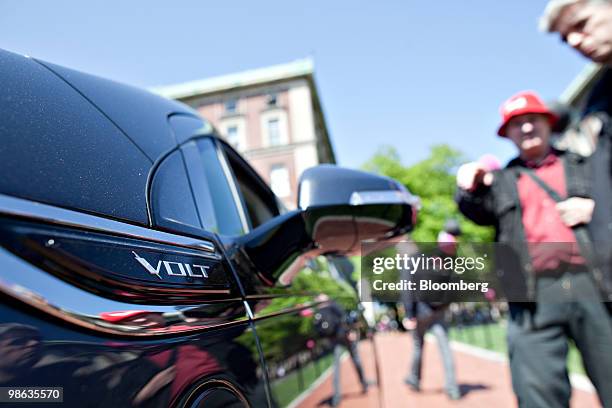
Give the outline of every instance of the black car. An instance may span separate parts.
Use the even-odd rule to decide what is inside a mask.
[[[327,301],[290,285],[308,260],[327,255],[358,254],[361,240],[380,241],[400,236],[412,227],[415,209],[409,192],[391,179],[327,165],[307,169],[300,181],[298,210],[286,212],[261,178],[193,109],[145,91],[27,57],[0,50],[0,388],[0,401],[59,401],[65,406],[145,407],[188,406],[274,406],[290,404],[308,385],[314,361],[325,354],[325,342],[303,321]]]

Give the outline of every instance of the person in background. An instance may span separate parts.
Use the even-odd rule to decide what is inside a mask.
[[[343,307],[336,302],[331,300],[329,304],[319,309],[314,316],[314,321],[315,329],[320,337],[330,339],[334,345],[334,363],[333,386],[333,394],[330,403],[334,408],[340,404],[342,397],[340,373],[341,369],[341,357],[343,349],[346,349],[349,353],[361,385],[363,394],[367,393],[369,386],[372,382],[366,379],[363,368],[358,349],[359,332],[358,328],[359,318],[359,313],[355,311],[346,312]],[[322,295],[319,300],[330,300],[326,295]]]
[[[445,312],[449,305],[445,303],[424,301],[415,299],[411,296],[411,292],[407,291],[404,306],[406,315],[402,323],[406,329],[412,331],[413,345],[412,359],[408,374],[403,381],[414,391],[419,392],[422,375],[422,365],[424,342],[424,337],[427,332],[431,332],[436,337],[445,372],[445,389],[448,396],[451,400],[457,400],[461,398],[461,393],[456,381],[454,361],[450,347],[444,317]],[[437,241],[439,250],[443,256],[454,256],[456,252],[457,238],[461,233],[457,220],[448,220],[445,225],[444,230],[439,233]]]
[[[495,226],[497,243],[515,247],[519,263],[513,264],[524,271],[527,303],[509,299],[508,346],[513,387],[520,407],[568,407],[571,391],[567,370],[568,339],[572,339],[581,353],[586,370],[604,406],[612,408],[612,320],[601,299],[588,264],[589,255],[592,251],[591,243],[584,237],[585,227],[591,220],[595,203],[590,197],[589,163],[585,158],[569,152],[556,151],[550,147],[551,130],[557,118],[534,92],[524,91],[513,96],[503,103],[501,109],[502,121],[497,134],[514,142],[519,155],[503,169],[491,172],[478,163],[466,163],[457,172],[457,200],[461,213],[478,224]]]
[[[550,0],[540,20],[540,27],[542,31],[559,33],[563,41],[586,57],[597,63],[612,64],[612,3],[607,0]]]

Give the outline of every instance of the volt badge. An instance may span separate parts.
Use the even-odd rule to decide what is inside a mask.
[[[163,263],[165,273],[169,276],[173,276],[203,278],[208,278],[208,272],[209,266],[177,262],[159,260],[155,269],[145,258],[139,256],[136,252],[132,251],[136,260],[151,274],[157,276],[160,280],[164,280],[161,275],[162,269],[161,267]]]

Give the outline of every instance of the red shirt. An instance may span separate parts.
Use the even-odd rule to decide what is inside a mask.
[[[539,271],[555,269],[562,263],[580,265],[585,263],[582,257],[573,231],[563,223],[556,208],[556,202],[539,186],[529,176],[522,174],[519,178],[517,184],[522,212],[522,221],[533,265],[535,271]],[[538,164],[527,162],[526,166],[533,169],[536,174],[563,198],[567,198],[563,163],[555,153],[552,152]]]

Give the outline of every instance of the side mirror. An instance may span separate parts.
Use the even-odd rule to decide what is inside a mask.
[[[350,255],[359,253],[361,241],[378,242],[391,240],[408,232],[414,227],[420,201],[400,183],[390,178],[330,165],[321,165],[306,170],[299,181],[298,198],[299,209],[274,218],[239,239],[239,243],[259,274],[268,284],[273,285],[279,282],[284,285],[289,283],[294,275],[309,257],[332,254]]]
[[[350,254],[358,252],[361,241],[384,241],[405,234],[414,227],[419,206],[419,198],[413,195],[400,183],[393,179],[361,171],[343,168],[331,165],[321,165],[306,170],[300,179],[298,194],[298,206],[303,211],[309,233],[318,248],[324,253]]]

